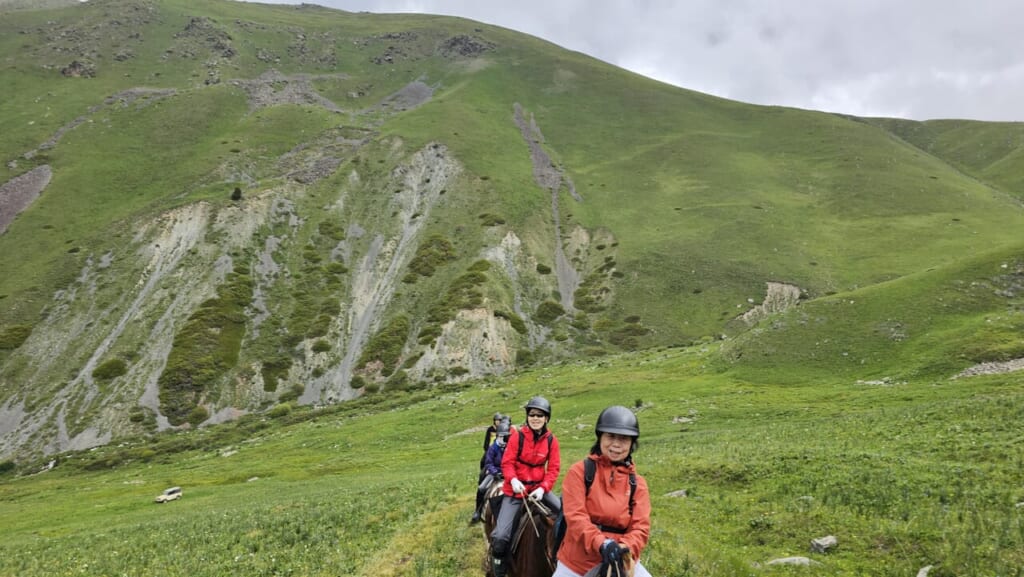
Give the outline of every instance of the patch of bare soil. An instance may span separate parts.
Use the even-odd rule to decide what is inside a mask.
[[[983,375],[1001,374],[1024,370],[1024,358],[1019,358],[1004,362],[994,362],[982,363],[968,368],[951,378],[954,379],[965,377]]]
[[[47,186],[52,178],[52,171],[50,165],[43,165],[12,179],[0,187],[0,234],[4,233],[15,217],[33,203]]]
[[[333,102],[319,94],[311,83],[315,80],[325,78],[347,78],[346,74],[311,75],[307,74],[285,75],[272,68],[253,80],[236,79],[229,82],[244,89],[248,98],[250,110],[254,110],[282,104],[315,105],[334,112],[342,112],[342,109]]]
[[[535,182],[544,189],[551,191],[556,191],[561,187],[562,172],[556,168],[548,155],[541,145],[545,140],[532,115],[530,115],[529,122],[525,117],[524,111],[520,103],[514,103],[514,120],[529,148]]]
[[[394,111],[400,111],[409,110],[419,106],[429,101],[433,94],[434,88],[420,81],[415,81],[408,84],[398,91],[387,97],[381,104],[382,107],[387,107]]]

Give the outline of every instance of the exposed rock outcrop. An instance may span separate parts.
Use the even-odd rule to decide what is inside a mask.
[[[14,221],[15,217],[31,205],[45,189],[52,177],[52,168],[48,165],[42,165],[12,179],[0,186],[0,234],[6,231],[10,224]]]

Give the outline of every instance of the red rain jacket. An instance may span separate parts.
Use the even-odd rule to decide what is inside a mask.
[[[534,431],[524,424],[511,432],[502,460],[502,469],[504,477],[503,493],[508,496],[514,496],[510,483],[513,478],[518,479],[526,486],[527,494],[540,486],[546,492],[550,492],[557,480],[560,470],[560,454],[558,441],[550,431],[547,430],[537,439]]]

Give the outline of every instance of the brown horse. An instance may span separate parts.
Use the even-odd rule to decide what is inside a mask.
[[[549,577],[553,574],[556,563],[553,550],[554,524],[554,513],[541,503],[526,499],[515,527],[508,557],[509,561],[508,577]],[[486,577],[495,577],[491,565],[490,545],[491,535],[497,518],[492,508],[503,496],[500,480],[494,482],[486,494],[483,518],[483,529],[488,545],[488,552],[483,563]]]

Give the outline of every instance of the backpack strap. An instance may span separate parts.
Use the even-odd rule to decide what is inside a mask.
[[[533,464],[522,460],[521,456],[524,444],[525,444],[525,434],[523,431],[523,427],[517,428],[519,435],[519,444],[517,448],[517,461],[529,467],[538,467],[543,466],[547,461],[546,459],[544,463],[538,464]],[[552,436],[549,432],[545,434],[548,445],[548,455],[550,456],[552,441]],[[588,483],[587,488],[589,493],[589,485]],[[592,482],[592,475],[591,480]]]
[[[584,460],[584,480],[586,492],[585,494],[589,496],[590,489],[596,474],[596,462],[588,458]],[[632,517],[635,505],[635,494],[637,483],[635,473],[631,471],[629,475],[630,494],[629,499],[629,512]]]

